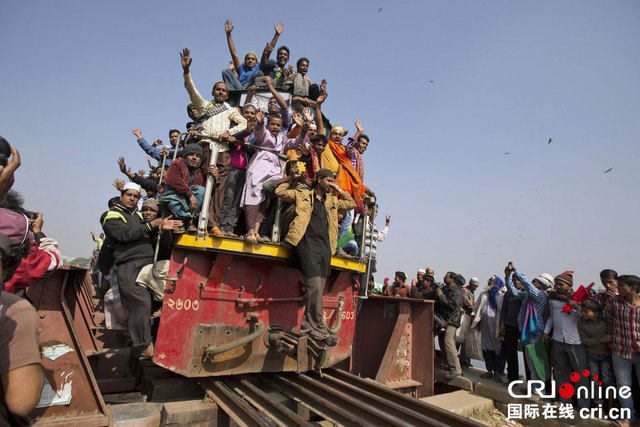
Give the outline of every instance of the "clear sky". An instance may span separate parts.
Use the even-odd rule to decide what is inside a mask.
[[[413,278],[416,268],[433,265],[439,278],[449,269],[484,280],[501,272],[508,259],[531,277],[544,271],[555,275],[566,269],[574,270],[577,284],[590,283],[605,266],[621,273],[639,273],[640,212],[640,1],[393,1],[323,2],[216,2],[195,0],[190,2],[58,1],[4,2],[0,8],[0,133],[21,150],[23,162],[14,187],[23,194],[28,209],[44,212],[46,234],[58,240],[63,255],[88,256],[93,246],[88,232],[100,232],[99,217],[115,192],[110,182],[121,175],[115,162],[121,154],[136,171],[147,163],[130,130],[140,127],[147,139],[168,141],[168,129],[185,127],[187,98],[177,52],[186,46],[192,49],[192,76],[201,93],[207,94],[229,60],[223,21],[233,19],[233,34],[240,56],[250,49],[260,53],[279,20],[286,25],[279,44],[289,45],[293,62],[302,55],[311,59],[309,76],[315,81],[327,78],[329,96],[323,109],[332,122],[355,131],[354,119],[361,119],[372,141],[365,155],[365,182],[380,196],[380,227],[387,212],[392,216],[389,238],[379,246],[377,282],[401,269]]]

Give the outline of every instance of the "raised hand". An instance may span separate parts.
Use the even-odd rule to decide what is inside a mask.
[[[142,169],[138,171],[137,174],[139,176],[143,177],[145,173],[146,172]]]
[[[15,181],[14,171],[18,169],[21,164],[20,156],[18,150],[14,147],[12,147],[11,150],[12,157],[7,163],[5,167],[0,170],[0,199],[2,199],[11,188]]]
[[[42,213],[38,212],[36,212],[36,217],[31,224],[31,231],[34,233],[38,233],[42,231],[42,228],[44,223],[42,215]]]
[[[274,48],[268,41],[266,44],[266,48],[265,46],[264,51],[266,54],[269,54],[273,52]]]
[[[233,31],[234,27],[231,20],[227,20],[226,19],[224,29],[225,27],[225,33],[229,34]]]
[[[320,91],[322,92],[326,92],[327,84],[327,83],[326,79],[322,79],[320,86]]]
[[[121,192],[125,184],[124,181],[116,178],[113,183],[113,186],[120,192]]]
[[[190,66],[192,62],[192,58],[190,55],[190,49],[185,47],[180,53],[181,63],[183,70],[186,75],[189,71]]]
[[[389,226],[390,224],[390,220],[391,218],[390,214],[386,214],[386,225]]]
[[[309,123],[313,121],[313,116],[310,111],[311,110],[305,109],[303,111],[304,116],[304,120]]]
[[[282,75],[286,78],[295,73],[292,66],[290,64],[288,67],[283,70],[282,71]]]
[[[317,99],[316,100],[316,104],[319,105],[323,103],[326,99],[328,97],[328,93],[325,91],[321,91]]]
[[[296,112],[293,112],[291,116],[294,122],[297,126],[302,127],[304,123],[304,119],[302,115],[300,113]]]
[[[125,159],[122,155],[118,160],[117,163],[121,172],[124,173],[126,173],[126,168]]]
[[[231,71],[235,71],[235,66],[233,61],[229,61],[229,65],[228,66]]]
[[[278,22],[274,27],[276,34],[281,35],[281,34],[283,30],[284,26],[282,22]]]
[[[132,132],[137,138],[137,139],[141,139],[142,137],[142,133],[141,129],[133,129]]]
[[[359,120],[356,120],[355,123],[356,128],[358,133],[362,133],[365,129],[364,124],[363,126]]]
[[[265,116],[264,112],[262,110],[258,110],[256,113],[256,122],[260,124],[263,124]]]

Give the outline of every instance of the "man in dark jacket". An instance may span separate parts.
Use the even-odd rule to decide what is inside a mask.
[[[448,272],[444,278],[445,288],[436,290],[436,301],[435,310],[447,323],[444,333],[439,335],[439,341],[441,349],[444,353],[449,369],[446,378],[451,379],[462,375],[462,371],[455,342],[455,334],[456,330],[460,325],[461,311],[460,309],[463,303],[463,295],[461,287],[456,282],[458,275],[452,272]]]
[[[520,330],[518,324],[522,299],[509,290],[505,293],[500,316],[502,332],[504,336],[504,343],[507,362],[507,379],[509,383],[519,379],[518,345],[520,337]],[[522,285],[519,280],[514,278],[513,283],[517,290],[522,290]],[[529,380],[529,374],[526,379]]]
[[[126,312],[129,332],[133,343],[133,347],[144,356],[151,356],[153,352],[153,345],[151,341],[150,321],[151,309],[151,297],[147,289],[136,285],[136,277],[143,266],[153,262],[153,250],[152,241],[150,236],[153,230],[163,225],[163,218],[159,218],[147,223],[137,208],[141,190],[137,184],[130,182],[123,187],[119,203],[108,211],[103,220],[103,229],[106,235],[110,239],[114,262],[116,266],[117,278],[121,301]],[[167,224],[174,225],[172,220],[167,220]]]
[[[204,187],[205,179],[204,175],[200,168],[201,161],[203,153],[202,148],[197,144],[189,144],[182,152],[182,157],[175,160],[168,169],[166,175],[164,192],[160,199],[160,202],[166,203],[173,216],[177,219],[181,220],[190,227],[189,231],[196,231],[193,221],[197,218],[202,207],[205,189]],[[215,166],[210,166],[207,171],[216,177],[217,170]]]

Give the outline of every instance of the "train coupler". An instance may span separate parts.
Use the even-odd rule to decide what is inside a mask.
[[[326,360],[327,354],[327,347],[324,341],[319,341],[298,330],[286,330],[278,325],[271,325],[264,335],[264,342],[267,347],[286,354],[291,357],[297,360],[297,372],[303,372],[309,370],[309,363],[308,356],[310,355],[315,362],[314,369],[320,369]]]

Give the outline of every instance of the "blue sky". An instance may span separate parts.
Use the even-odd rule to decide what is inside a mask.
[[[379,281],[402,269],[412,278],[417,268],[432,265],[440,278],[448,269],[484,279],[500,272],[509,259],[530,276],[574,269],[577,284],[590,283],[605,266],[623,273],[638,273],[640,154],[640,4],[636,1],[489,1],[344,2],[328,1],[313,7],[301,2],[243,3],[243,9],[214,2],[5,2],[0,8],[0,42],[2,94],[0,98],[0,133],[21,150],[23,162],[15,187],[25,196],[27,208],[44,212],[45,233],[58,240],[65,256],[87,256],[93,246],[88,232],[100,230],[98,218],[115,192],[110,182],[121,175],[115,163],[120,154],[137,170],[147,163],[130,130],[140,127],[147,138],[168,140],[167,130],[185,127],[187,96],[182,83],[178,52],[184,46],[192,48],[192,76],[201,93],[207,94],[229,60],[224,33],[224,19],[233,19],[235,43],[241,56],[248,50],[261,51],[279,20],[286,25],[280,41],[291,48],[293,62],[302,55],[311,59],[309,76],[315,81],[327,78],[329,97],[323,109],[332,121],[354,131],[353,121],[360,118],[372,140],[365,158],[365,181],[380,198],[380,226],[385,212],[392,215],[390,234],[378,248]]]

